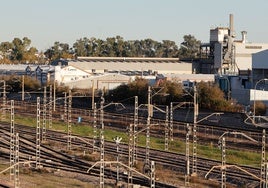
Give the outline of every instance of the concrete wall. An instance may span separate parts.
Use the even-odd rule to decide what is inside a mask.
[[[231,97],[237,101],[239,103],[245,105],[249,105],[250,103],[250,90],[246,89],[232,89],[231,93]]]
[[[122,84],[126,84],[130,81],[131,77],[123,75],[113,74],[105,74],[107,75],[93,76],[92,77],[85,79],[81,80],[77,80],[63,84],[71,88],[90,89],[94,84],[94,88],[98,90],[99,89],[104,89],[104,88],[108,90],[113,89]]]
[[[268,44],[258,43],[246,43],[236,42],[234,43],[235,47],[235,61],[239,69],[242,70],[252,69],[252,54],[257,53],[261,51],[266,50],[268,49]]]
[[[268,69],[268,50],[263,50],[263,51],[256,53],[252,55],[252,59],[253,65],[252,64],[253,69]]]
[[[250,99],[252,102],[255,101],[261,101],[267,104],[268,104],[268,91],[258,90],[251,89],[250,92]]]
[[[75,67],[71,66],[67,66],[63,67],[59,66],[55,66],[55,81],[57,81],[59,83],[65,83],[72,82],[78,80],[85,79],[91,76],[91,74]]]

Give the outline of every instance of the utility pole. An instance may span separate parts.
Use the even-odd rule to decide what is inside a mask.
[[[169,135],[169,123],[168,125],[169,119],[169,109],[167,105],[166,107],[166,113],[165,128],[165,151],[168,151],[168,145],[169,139],[168,141]]]
[[[52,101],[53,103],[52,98],[53,98],[52,95],[52,85],[50,85],[49,98],[49,127],[51,130],[52,126]]]
[[[134,113],[134,121],[133,132],[134,136],[133,141],[133,163],[137,163],[137,147],[136,149],[137,142],[137,135],[136,135],[138,124],[138,96],[135,96]]]
[[[24,101],[25,97],[25,91],[24,84],[25,86],[24,81],[24,74],[22,77],[22,101]]]
[[[43,117],[42,132],[42,141],[46,141],[46,109],[47,107],[46,108],[47,103],[46,105],[47,101],[47,95],[46,97],[47,93],[46,86],[44,88],[43,104]]]
[[[192,174],[193,176],[197,176],[197,123],[198,111],[198,107],[197,92],[196,85],[194,85],[194,118],[193,135],[193,159]]]
[[[100,188],[104,188],[104,133],[103,135],[104,127],[104,112],[103,108],[104,106],[104,102],[103,91],[102,94],[101,98],[100,113],[100,122],[101,126],[100,135],[100,165],[101,163],[100,168]]]
[[[221,143],[222,159],[221,175],[221,188],[226,188],[226,150],[225,137],[222,137]]]
[[[151,188],[155,188],[155,162],[153,161],[151,161],[151,166],[150,170],[151,168],[151,174],[150,172],[151,179],[150,177],[151,181],[150,186]]]
[[[67,133],[68,135],[67,140],[68,138],[67,143],[67,150],[70,151],[71,149],[71,135],[72,131],[71,118],[72,98],[71,90],[69,90],[68,103],[68,116],[67,129],[68,133]]]
[[[264,167],[266,167],[266,147],[265,149],[266,143],[266,131],[267,130],[263,129],[262,136],[262,149],[261,164],[261,179],[266,180],[267,177],[265,176],[267,176],[265,170],[268,170]],[[267,186],[267,181],[261,181],[260,184],[260,188],[267,188],[268,184]]]
[[[10,180],[13,180],[14,178],[15,173],[15,169],[13,165],[15,164],[15,148],[14,150],[15,144],[15,135],[14,118],[14,100],[11,100],[11,118],[10,135],[10,168],[11,166],[10,171]]]
[[[119,159],[120,155],[119,150],[119,145],[122,139],[121,137],[116,136],[114,139],[114,140],[116,144],[117,150],[116,148],[117,152],[117,160],[116,158],[117,162],[117,178],[116,181],[118,185],[120,180],[119,175]]]
[[[94,99],[95,95],[94,80],[93,79],[92,82],[92,111],[94,109],[94,105],[95,103]]]
[[[53,106],[53,111],[57,110],[55,109],[56,107],[56,83],[54,79],[53,90],[53,99],[54,97]]]
[[[41,148],[40,143],[41,145],[40,140],[40,97],[37,97],[37,115],[36,130],[36,168],[39,168],[40,166],[40,146]]]
[[[149,166],[150,164],[149,158],[150,142],[150,121],[152,114],[152,109],[153,111],[151,104],[151,88],[149,85],[148,90],[148,113],[147,122],[146,137],[146,155],[145,164]]]
[[[170,106],[170,123],[169,121],[170,127],[170,140],[173,141],[173,104],[171,101]]]
[[[133,162],[133,145],[134,135],[133,126],[131,123],[129,126],[129,157],[128,155],[129,159],[128,164],[129,165],[128,178],[128,187],[132,186],[133,184],[132,174]]]
[[[6,96],[6,81],[3,81],[3,102],[2,106],[3,104],[2,110],[3,108],[2,115],[2,120],[6,120],[6,99],[7,101]]]
[[[20,184],[19,179],[19,133],[16,133],[15,144],[16,142],[15,149],[15,165],[16,163],[15,168],[15,173],[14,186],[15,188],[19,188]]]
[[[67,115],[68,117],[67,110],[68,112],[67,103],[67,92],[64,92],[64,117],[63,118],[64,122],[66,122],[68,121],[67,118],[68,120]]]
[[[190,146],[189,142],[190,138],[189,140],[191,130],[189,129],[191,129],[188,123],[187,125],[186,141],[186,152],[185,150],[186,154],[185,158],[186,165],[185,180],[185,185],[187,188],[190,184],[190,148],[189,150]]]
[[[97,108],[96,103],[94,103],[93,108],[93,153],[97,151],[96,145],[97,137],[98,137],[97,134],[98,130],[97,132]]]

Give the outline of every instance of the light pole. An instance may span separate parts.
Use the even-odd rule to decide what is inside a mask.
[[[268,79],[267,78],[263,78],[263,79],[258,80],[255,85],[254,90],[254,98],[253,109],[254,113],[253,111],[254,115],[253,122],[255,124],[256,108],[256,92],[257,86],[261,81],[265,81],[263,82],[268,81]]]

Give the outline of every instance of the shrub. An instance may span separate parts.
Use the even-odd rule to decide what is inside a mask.
[[[260,116],[258,115],[262,116],[260,115],[265,115],[266,113],[266,105],[261,101],[256,101],[255,104],[255,115]],[[254,109],[253,110],[254,112]]]

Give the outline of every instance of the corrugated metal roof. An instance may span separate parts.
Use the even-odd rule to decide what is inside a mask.
[[[63,61],[64,63],[73,62],[73,63],[78,62],[89,62],[87,63],[94,62],[103,62],[110,63],[108,62],[117,63],[183,63],[177,58],[141,58],[135,57],[131,58],[117,57],[78,57],[77,59],[61,60],[61,64]]]

